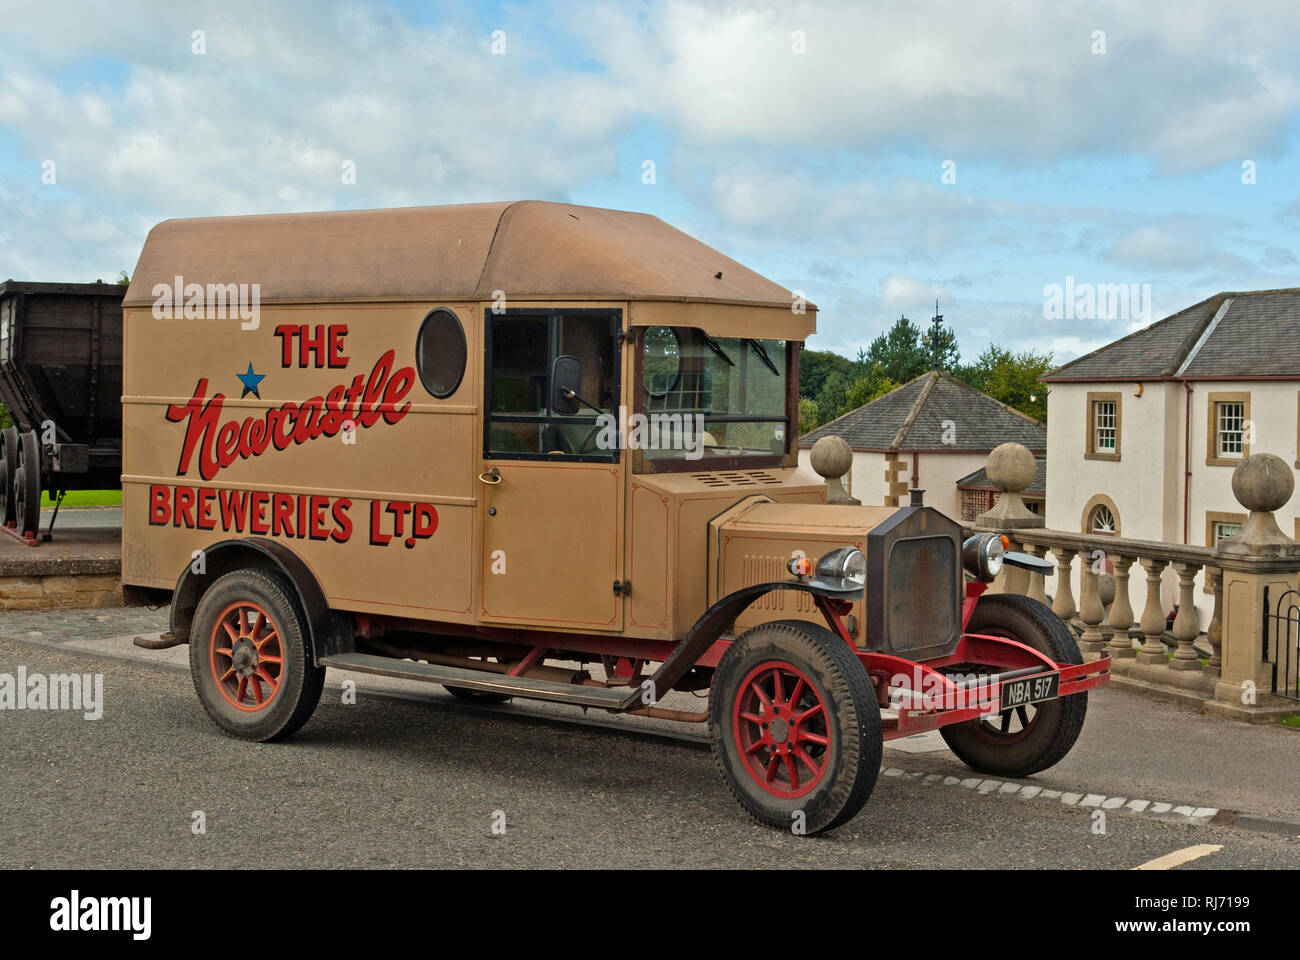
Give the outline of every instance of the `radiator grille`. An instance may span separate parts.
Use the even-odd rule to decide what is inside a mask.
[[[896,540],[889,548],[886,602],[886,627],[893,652],[903,654],[945,643],[960,629],[951,598],[962,583],[952,542],[948,537],[922,537]]]

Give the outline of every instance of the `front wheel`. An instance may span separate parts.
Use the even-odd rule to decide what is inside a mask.
[[[878,777],[883,747],[879,706],[867,672],[847,645],[823,626],[791,619],[762,624],[744,633],[727,649],[716,670],[710,698],[710,734],[714,754],[734,795],[754,818],[765,825],[814,835],[850,820],[866,802]]]
[[[1025,777],[1053,766],[1069,752],[1081,732],[1087,708],[1086,691],[1055,700],[1022,706],[964,723],[941,727],[941,734],[954,754],[974,771],[1012,777]],[[1032,598],[1011,594],[998,594],[979,598],[965,632],[1009,638],[1028,645],[1058,663],[1077,664],[1084,662],[1072,632],[1049,608]]]
[[[288,737],[306,722],[319,702],[326,670],[313,664],[306,621],[289,580],[279,573],[251,568],[233,571],[220,577],[201,598],[194,616],[189,647],[192,678],[200,700],[209,716],[223,731],[236,738],[263,742]]]

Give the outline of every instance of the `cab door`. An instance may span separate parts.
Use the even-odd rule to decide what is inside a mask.
[[[622,318],[618,309],[516,310],[486,314],[484,452],[479,477],[482,556],[480,618],[485,622],[594,631],[622,631],[624,621],[622,550],[624,493],[622,453],[617,433],[621,365],[616,341]],[[551,390],[557,357],[578,400],[557,404]]]

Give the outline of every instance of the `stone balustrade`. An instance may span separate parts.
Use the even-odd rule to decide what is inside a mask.
[[[1294,630],[1277,630],[1268,606],[1298,585],[1300,546],[1280,531],[1272,512],[1289,502],[1295,480],[1289,464],[1270,454],[1248,456],[1233,474],[1233,494],[1250,513],[1240,532],[1214,548],[1045,529],[1043,518],[1025,509],[1020,493],[1033,478],[1034,458],[1025,447],[1006,443],[990,453],[986,474],[1002,492],[993,509],[977,518],[973,531],[1000,531],[1013,549],[1048,558],[1056,564],[1050,601],[1044,575],[1007,566],[990,589],[1024,594],[1042,601],[1079,632],[1079,646],[1087,659],[1109,654],[1115,682],[1197,706],[1210,713],[1258,722],[1299,711],[1296,676],[1276,676],[1295,672],[1296,652],[1279,660],[1278,637],[1288,644]],[[1214,602],[1198,652],[1202,632],[1195,606],[1196,578],[1200,575]],[[1176,579],[1177,613],[1169,630],[1162,596],[1167,578]],[[1135,617],[1132,595],[1133,579],[1146,580],[1140,616]],[[1080,587],[1077,607],[1073,582],[1077,561]]]

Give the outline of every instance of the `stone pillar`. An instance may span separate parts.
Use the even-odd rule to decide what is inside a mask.
[[[860,505],[861,501],[852,497],[844,490],[841,478],[852,469],[853,455],[850,446],[843,438],[836,436],[824,436],[814,443],[810,453],[810,463],[814,471],[825,480],[828,488],[827,495],[827,503]]]
[[[1045,578],[1043,574],[1031,571],[1029,578],[1029,585],[1026,595],[1046,606],[1050,605],[1045,590]],[[1026,545],[1026,552],[1033,556],[1041,557],[1046,555],[1046,549],[1037,545]]]
[[[1059,547],[1053,549],[1057,562],[1057,589],[1052,605],[1052,609],[1062,621],[1069,625],[1076,611],[1072,588],[1071,577],[1072,563],[1077,551],[1069,548]]]
[[[1166,664],[1167,656],[1162,638],[1165,626],[1165,613],[1161,599],[1162,574],[1169,561],[1158,557],[1145,557],[1140,559],[1147,575],[1147,596],[1139,627],[1145,639],[1136,657],[1139,662],[1149,664]]]
[[[1128,632],[1134,621],[1129,592],[1130,567],[1134,559],[1130,557],[1112,556],[1111,560],[1114,570],[1115,597],[1110,609],[1109,622],[1114,632],[1107,648],[1113,658],[1134,658],[1135,652]]]
[[[1180,562],[1175,564],[1179,580],[1179,605],[1172,632],[1177,644],[1177,648],[1169,664],[1172,669],[1201,671],[1202,667],[1199,657],[1192,644],[1200,632],[1194,605],[1194,578],[1202,565],[1190,562]]]
[[[1296,574],[1300,569],[1300,547],[1280,530],[1273,513],[1287,503],[1295,489],[1291,465],[1271,454],[1257,454],[1248,457],[1233,471],[1232,486],[1235,497],[1250,513],[1240,532],[1216,546],[1215,559],[1222,572],[1221,670],[1212,701],[1205,705],[1206,712],[1255,722],[1266,722],[1297,710],[1296,701],[1271,696],[1273,665],[1264,654],[1268,640],[1271,655],[1276,656],[1277,627],[1268,615],[1276,612],[1277,599],[1296,586]]]
[[[1212,617],[1206,631],[1208,640],[1213,652],[1204,670],[1206,676],[1217,677],[1221,675],[1222,658],[1221,653],[1222,623],[1222,571],[1215,567],[1206,567],[1206,587],[1213,594],[1214,602]]]
[[[1003,443],[992,450],[986,461],[986,473],[991,483],[1000,491],[997,501],[991,509],[975,518],[974,529],[981,532],[989,531],[1001,533],[1011,541],[1010,550],[1020,550],[1022,545],[1015,541],[1014,530],[1044,527],[1045,518],[1030,512],[1023,502],[1022,491],[1033,482],[1037,467],[1036,459],[1025,446],[1014,443]],[[1031,579],[1030,572],[1017,567],[1005,566],[990,588],[990,592],[1030,595]]]
[[[1099,654],[1106,646],[1104,635],[1101,629],[1106,613],[1101,597],[1098,567],[1100,561],[1083,554],[1080,559],[1082,565],[1081,576],[1081,598],[1079,614],[1085,628],[1079,640],[1080,650],[1084,653]]]

